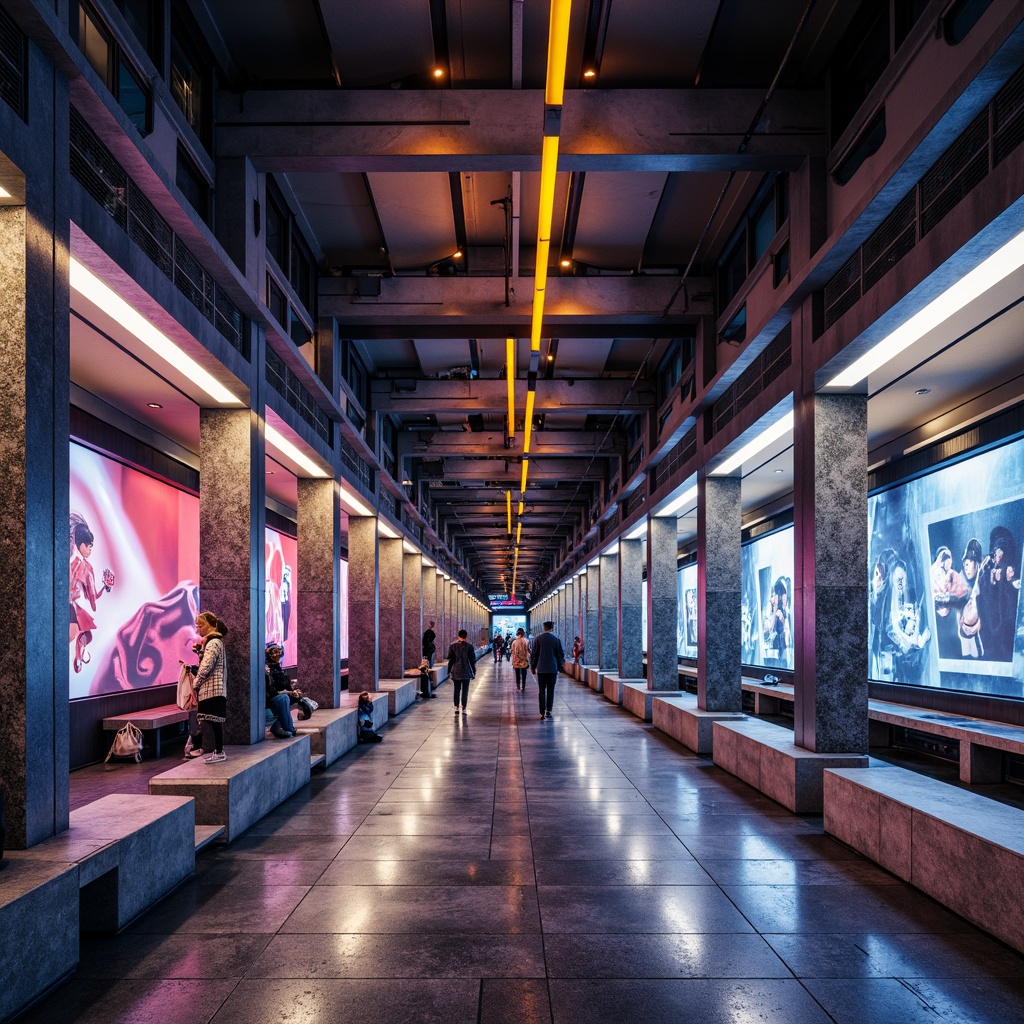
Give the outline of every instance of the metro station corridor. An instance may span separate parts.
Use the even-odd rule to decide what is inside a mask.
[[[384,743],[358,747],[234,842],[199,855],[195,876],[118,937],[85,941],[75,976],[21,1019],[27,1022],[256,1022],[339,1021],[555,1024],[759,1021],[770,1024],[1018,1021],[1024,1004],[1024,959],[825,834],[819,817],[798,817],[571,679],[559,678],[553,721],[539,721],[535,680],[517,694],[508,662],[497,665],[481,661],[466,716],[452,714],[450,684],[440,687],[437,701],[419,702],[384,730]]]

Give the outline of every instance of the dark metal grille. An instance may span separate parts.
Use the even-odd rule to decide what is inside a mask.
[[[1022,66],[1004,85],[988,105],[944,152],[863,245],[824,287],[824,328],[832,326],[964,198],[984,180],[988,173],[1024,141],[1024,70]]]
[[[370,467],[347,440],[342,437],[340,446],[343,465],[344,464],[369,493],[373,493],[372,478]]]
[[[623,519],[627,518],[633,514],[646,500],[646,493],[643,487],[640,487],[630,495],[624,503],[623,508]]]
[[[88,125],[80,113],[72,106],[70,114],[70,167],[73,176],[167,277],[172,280],[185,296],[216,329],[247,361],[250,357],[249,339],[244,316],[185,245],[177,237],[146,196],[130,178]]]
[[[715,434],[760,395],[768,385],[788,369],[791,364],[791,345],[792,333],[791,324],[787,324],[771,343],[762,351],[714,405],[712,415],[712,429]]]
[[[912,191],[895,207],[866,241],[862,248],[862,294],[866,294],[898,261],[912,249],[916,241],[915,197]]]
[[[380,494],[380,507],[395,516],[395,500],[392,494],[382,487]]]
[[[989,128],[989,113],[986,108],[957,139],[922,179],[918,187],[921,209],[921,237],[926,234],[975,187],[989,172],[988,142]]]
[[[676,444],[665,459],[655,467],[654,473],[653,490],[657,489],[696,455],[696,430],[691,430]]]
[[[27,39],[4,9],[0,6],[0,96],[18,115],[22,120],[26,120],[26,105]]]
[[[316,403],[297,377],[288,367],[283,358],[268,346],[265,355],[265,376],[267,381],[299,416],[306,423],[329,445],[331,442],[331,420],[325,411]]]
[[[1024,140],[1024,67],[1012,77],[1000,91],[994,102],[993,119],[994,145],[993,164],[997,165]]]

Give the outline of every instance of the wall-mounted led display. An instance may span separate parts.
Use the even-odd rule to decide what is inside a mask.
[[[296,630],[297,594],[297,540],[268,527],[265,531],[266,601],[265,617],[266,641],[281,643],[284,650],[281,665],[289,667],[297,664]]]
[[[746,665],[792,670],[794,658],[794,612],[793,595],[794,557],[794,529],[789,527],[746,543],[742,549],[742,597],[741,612],[742,634],[742,663]]]
[[[679,614],[677,637],[677,653],[679,657],[698,659],[698,618],[697,585],[697,566],[695,562],[681,568],[677,574],[677,594]]]
[[[1022,541],[1024,537],[1024,441],[1013,442],[869,497],[869,677],[875,680],[936,687],[1018,698],[1024,696],[1024,608],[1020,599]]]
[[[180,659],[191,659],[198,599],[199,541],[199,498],[72,442],[70,446],[69,601],[69,692],[72,699],[177,681]]]

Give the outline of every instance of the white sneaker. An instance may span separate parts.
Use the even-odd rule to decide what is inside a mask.
[[[222,752],[219,753],[215,752],[209,755],[204,759],[205,763],[210,764],[226,761],[226,754]]]

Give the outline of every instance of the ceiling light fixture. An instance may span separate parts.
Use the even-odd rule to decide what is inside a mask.
[[[1024,231],[1015,236],[879,342],[847,368],[831,379],[826,387],[849,387],[858,383],[939,326],[948,319],[1024,265]]]
[[[241,401],[203,367],[139,313],[126,301],[76,259],[71,257],[69,279],[71,288],[96,305],[121,326],[195,384],[213,400],[224,405],[243,405]]]
[[[592,79],[596,77],[597,73],[595,69],[591,68],[587,68],[583,73],[583,77],[586,79]]]
[[[0,199],[12,198],[11,193],[1,186],[0,187]]]
[[[507,488],[506,493],[507,517],[507,531],[510,536],[512,532],[512,511],[511,490]]]
[[[560,266],[565,269],[569,269],[572,265],[572,260],[567,258],[563,258],[560,262]]]
[[[915,390],[915,395],[920,396],[926,395],[931,393],[931,388],[920,388]]]
[[[698,491],[696,485],[694,485],[660,511],[655,514],[661,518],[677,515],[692,502],[696,500]]]
[[[439,79],[444,77],[444,70],[439,67],[435,67],[433,71],[433,75],[435,79]]]
[[[457,249],[453,254],[453,259],[461,259],[463,255],[462,249]]]
[[[371,510],[364,505],[356,496],[346,489],[344,485],[339,484],[339,489],[341,501],[350,508],[355,515],[363,517],[368,517],[372,515]],[[428,562],[427,564],[433,564]]]
[[[515,436],[515,390],[516,368],[516,339],[509,336],[506,340],[506,363],[507,397],[508,408],[507,417],[506,436],[510,442]]]
[[[627,540],[638,540],[645,536],[647,531],[647,524],[646,519],[640,522],[633,531],[632,531],[624,538]]]
[[[734,454],[711,471],[711,475],[718,476],[724,476],[728,475],[740,467],[752,457],[793,429],[793,413],[790,411],[781,418],[763,430],[760,434]]]
[[[265,423],[265,436],[267,444],[274,448],[282,455],[300,467],[313,477],[325,478],[330,475],[309,458],[269,423]]]
[[[162,403],[152,402],[147,403],[149,408],[157,410],[162,409],[163,407]]]

